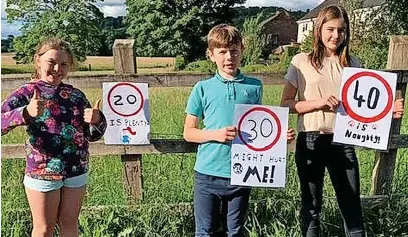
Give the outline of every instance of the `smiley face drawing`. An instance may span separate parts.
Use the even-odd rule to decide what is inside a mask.
[[[235,174],[241,174],[243,170],[243,168],[241,164],[239,163],[235,163],[233,166],[233,170]]]

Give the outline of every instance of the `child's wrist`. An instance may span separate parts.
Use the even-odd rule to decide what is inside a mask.
[[[220,140],[218,135],[219,129],[215,130],[208,131],[212,133],[210,134],[211,140],[213,140],[219,142]]]
[[[319,100],[313,100],[312,102],[311,100],[312,105],[313,106],[311,106],[313,110],[320,110],[321,108],[321,106],[319,104]]]

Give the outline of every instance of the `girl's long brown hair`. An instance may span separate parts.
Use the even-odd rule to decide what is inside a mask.
[[[336,53],[339,57],[340,64],[343,68],[349,65],[351,61],[349,50],[350,28],[348,15],[344,8],[336,5],[332,5],[324,8],[319,12],[313,32],[313,40],[312,38],[313,51],[309,54],[309,58],[313,67],[318,71],[322,68],[322,63],[325,56],[325,51],[326,49],[321,39],[321,33],[323,24],[331,20],[336,19],[344,19],[346,26],[345,38],[341,45],[337,48]]]
[[[37,61],[38,57],[40,57],[47,52],[47,51],[52,49],[57,50],[61,50],[66,51],[69,57],[69,64],[71,69],[74,67],[75,63],[74,55],[71,49],[71,47],[69,43],[58,38],[49,38],[38,45],[34,56],[34,62],[35,70],[32,75],[32,80],[35,81],[40,79],[41,77],[40,69]]]

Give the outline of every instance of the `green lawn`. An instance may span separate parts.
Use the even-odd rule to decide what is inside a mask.
[[[144,200],[129,207],[129,199],[123,185],[123,165],[118,156],[92,157],[90,182],[80,220],[81,236],[93,237],[104,236],[192,236],[194,229],[194,220],[190,204],[193,200],[193,178],[194,154],[167,154],[163,155],[143,155]],[[298,216],[299,210],[299,200],[298,181],[292,152],[288,157],[287,178],[287,187],[283,189],[274,189],[254,188],[251,196],[252,202],[246,225],[248,236],[300,236]],[[31,221],[22,183],[25,163],[24,159],[2,160],[1,186],[2,190],[2,236],[30,236]],[[152,134],[156,138],[181,138],[184,118],[184,108],[191,88],[149,88]],[[380,209],[365,209],[366,225],[369,236],[408,236],[408,196],[396,196],[387,207]],[[341,236],[341,219],[330,183],[326,176],[326,181],[324,213],[322,217],[323,231],[322,236]],[[361,176],[362,194],[368,195],[371,183],[371,173],[374,161],[374,152],[370,150],[358,150]],[[398,152],[394,190],[398,194],[407,194],[408,156],[406,148]],[[263,103],[270,105],[278,105],[282,86],[265,86]],[[2,137],[2,144],[23,143],[26,137],[23,128],[19,128]],[[92,104],[101,95],[101,89],[84,90]],[[402,133],[407,133],[407,118],[403,122]],[[290,126],[295,127],[295,117],[291,115]],[[2,91],[2,100],[10,92]]]

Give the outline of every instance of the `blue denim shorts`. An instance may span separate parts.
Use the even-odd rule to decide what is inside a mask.
[[[48,192],[57,190],[63,187],[74,188],[79,188],[85,186],[87,182],[88,178],[88,173],[86,173],[81,175],[65,179],[66,180],[45,180],[35,179],[26,175],[25,174],[23,184],[24,182],[25,187],[41,192]]]

